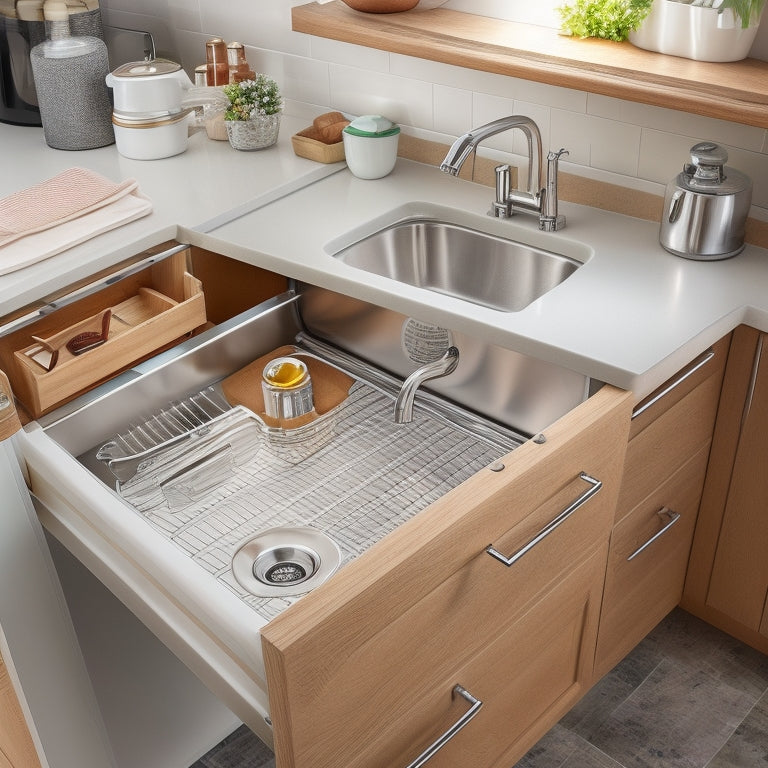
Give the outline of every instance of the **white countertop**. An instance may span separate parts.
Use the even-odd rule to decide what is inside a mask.
[[[289,136],[308,122],[284,116],[277,148],[249,153],[233,151],[227,142],[209,141],[204,132],[195,132],[184,155],[155,161],[131,161],[120,156],[114,146],[87,152],[62,152],[46,147],[41,129],[0,125],[4,169],[0,179],[0,198],[78,164],[112,179],[137,178],[140,190],[154,202],[153,214],[25,269],[0,277],[0,316],[163,241],[175,237],[305,281],[355,296],[570,368],[635,392],[638,400],[741,322],[768,332],[768,251],[750,245],[734,259],[718,262],[694,262],[670,255],[658,244],[658,224],[572,204],[560,205],[569,222],[560,233],[539,233],[535,217],[522,216],[502,222],[486,216],[493,190],[446,176],[435,168],[400,159],[392,175],[374,182],[354,178],[342,164],[322,165],[294,156]],[[518,313],[501,312],[397,283],[347,266],[324,251],[325,245],[351,231],[370,232],[373,220],[392,221],[388,213],[405,205],[408,212],[430,214],[434,205],[450,209],[449,218],[552,250],[588,257],[585,264],[559,286]]]

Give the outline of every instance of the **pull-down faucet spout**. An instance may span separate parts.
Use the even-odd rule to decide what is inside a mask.
[[[450,346],[442,357],[422,366],[408,376],[403,384],[395,402],[394,415],[395,423],[399,424],[410,423],[413,418],[413,406],[416,393],[420,385],[428,380],[448,375],[454,371],[459,361],[459,351],[456,347]]]
[[[546,189],[542,187],[542,172],[543,158],[541,134],[535,122],[526,116],[514,115],[495,120],[472,130],[461,136],[454,142],[440,166],[441,170],[456,177],[466,160],[482,141],[501,132],[516,128],[520,129],[526,137],[528,148],[528,170],[527,191],[511,190],[511,169],[507,164],[496,167],[496,197],[489,214],[502,218],[510,217],[518,210],[539,215],[539,225],[542,230],[551,231],[562,228],[565,224],[565,217],[557,213],[557,178],[559,157],[568,153],[563,149],[548,154]]]
[[[458,175],[464,162],[482,141],[499,133],[518,127],[526,137],[528,148],[529,165],[528,170],[528,192],[533,198],[540,193],[542,173],[542,143],[539,128],[533,120],[525,116],[512,115],[498,119],[470,131],[457,139],[454,143],[440,166],[441,170],[454,176]]]

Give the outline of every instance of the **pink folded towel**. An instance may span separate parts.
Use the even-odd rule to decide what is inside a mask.
[[[0,200],[0,248],[31,233],[39,232],[103,207],[134,191],[138,185],[136,181],[130,179],[119,183],[115,183],[86,168],[71,168],[50,179],[18,192]]]
[[[117,184],[88,169],[71,168],[40,184],[20,191],[0,200],[0,276],[28,266],[62,252],[89,239],[149,214],[152,210],[152,204],[138,189],[137,181],[130,179]]]

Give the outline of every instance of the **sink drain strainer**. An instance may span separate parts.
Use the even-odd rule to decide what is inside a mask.
[[[243,588],[254,595],[262,597],[291,596],[305,593],[319,585],[337,570],[341,559],[341,553],[335,542],[321,531],[308,527],[281,527],[267,530],[247,541],[238,549],[233,558],[232,564],[234,576]]]

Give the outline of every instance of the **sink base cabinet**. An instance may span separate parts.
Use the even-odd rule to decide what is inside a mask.
[[[447,494],[267,625],[262,631],[278,767],[283,768],[393,768],[409,765],[464,714],[468,702],[451,694],[457,684],[484,703],[474,718],[431,758],[429,765],[509,768],[591,685],[594,649],[608,542],[629,423],[630,394],[606,387],[546,430],[543,444],[531,441]],[[509,568],[487,552],[489,546],[509,556],[536,542]]]
[[[768,653],[768,489],[765,478],[768,457],[768,336],[750,328],[740,327],[734,334],[733,351],[729,358],[707,477],[682,607],[764,653]]]

